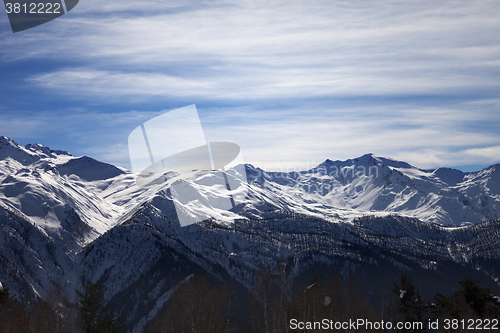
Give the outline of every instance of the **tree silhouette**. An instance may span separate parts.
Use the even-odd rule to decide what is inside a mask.
[[[64,290],[59,285],[55,284],[46,295],[44,299],[37,299],[34,303],[31,316],[33,332],[40,333],[63,333],[80,332],[76,324],[76,310],[74,304],[68,301],[68,296]]]
[[[0,333],[17,333],[30,332],[30,320],[29,314],[23,306],[15,299],[10,296],[9,289],[0,284],[1,285],[0,292]]]
[[[142,332],[181,333],[211,333],[234,332],[237,328],[231,328],[232,309],[235,304],[232,286],[209,281],[207,276],[199,275],[195,275],[187,278],[180,278],[176,288],[172,290],[172,295],[163,309],[159,311],[157,315],[145,328]]]
[[[109,307],[104,302],[104,294],[106,290],[99,284],[88,281],[84,286],[83,291],[75,290],[80,299],[78,302],[77,307],[80,324],[85,333],[119,333],[124,332],[124,326],[122,322],[121,317],[113,314],[109,311]]]
[[[463,288],[456,291],[450,296],[444,295],[436,292],[435,298],[435,307],[434,314],[436,318],[450,318],[459,319],[486,318],[490,319],[495,318],[500,318],[500,303],[497,302],[489,288],[482,288],[478,285],[480,281],[470,277],[458,282]]]
[[[413,279],[406,273],[400,276],[399,283],[394,282],[393,287],[391,290],[397,297],[395,301],[391,303],[388,309],[390,315],[395,319],[405,322],[423,322],[425,312],[427,309],[427,305],[422,300],[422,298],[417,289],[413,283]],[[400,330],[403,331],[411,331],[409,330]],[[412,330],[413,332],[417,330]]]
[[[488,288],[482,288],[478,285],[480,281],[470,277],[463,280],[459,281],[459,283],[463,288],[455,293],[455,296],[458,297],[462,296],[465,300],[470,306],[474,312],[479,318],[492,317],[498,318],[500,314],[500,306],[497,305],[492,296],[493,296],[491,290]]]

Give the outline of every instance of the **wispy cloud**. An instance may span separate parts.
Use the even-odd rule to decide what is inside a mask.
[[[494,131],[485,136],[484,130],[464,131],[465,124],[474,120],[469,111],[462,105],[456,105],[455,110],[435,109],[420,110],[421,119],[411,112],[386,112],[380,107],[371,109],[368,117],[367,111],[359,108],[320,108],[313,117],[299,107],[290,109],[281,114],[253,107],[198,108],[207,140],[234,142],[241,146],[245,161],[270,170],[287,170],[312,168],[326,159],[348,159],[370,152],[407,161],[420,168],[430,168],[440,166],[485,165],[500,162],[497,144],[500,140],[500,133]],[[35,132],[23,140],[58,132],[58,140],[72,141],[78,155],[84,154],[130,169],[127,140],[131,131],[142,123],[169,110],[155,111],[129,111],[117,113],[101,113],[93,111],[78,110],[71,113],[61,113],[55,117],[53,113],[39,113],[28,122],[23,118],[3,117],[1,131],[15,137],[21,126],[30,125]],[[67,149],[61,142],[52,148]],[[386,116],[381,122],[379,114]],[[54,143],[40,142],[50,145]]]
[[[137,97],[164,96],[186,97],[204,95],[209,95],[211,88],[212,82],[205,82],[198,80],[191,80],[164,74],[152,73],[123,73],[93,70],[85,70],[71,69],[51,73],[38,75],[28,78],[28,81],[44,87],[56,90],[66,94],[78,97],[109,98],[123,98],[124,96]]]
[[[0,57],[5,65],[50,60],[50,66],[40,66],[23,77],[26,89],[72,102],[84,111],[62,109],[31,117],[10,115],[14,127],[3,126],[5,131],[25,136],[28,128],[41,135],[56,126],[52,120],[57,116],[60,135],[76,145],[80,151],[119,164],[127,161],[126,136],[137,124],[157,115],[165,106],[197,104],[209,139],[231,141],[241,144],[246,161],[268,168],[311,166],[328,158],[351,158],[368,152],[403,159],[422,168],[447,165],[490,164],[498,161],[500,114],[498,97],[500,60],[500,4],[496,1],[356,1],[173,1],[119,1],[88,0],[81,3],[69,14],[38,29],[31,29],[20,35],[1,35]]]
[[[491,31],[499,29],[498,6],[493,2],[476,3],[436,2],[409,3],[387,2],[383,4],[368,2],[356,5],[345,2],[331,3],[298,1],[269,3],[244,1],[238,4],[225,2],[195,6],[165,5],[152,1],[140,5],[153,9],[146,14],[134,15],[127,11],[137,6],[135,2],[122,2],[113,16],[92,15],[103,3],[90,1],[81,9],[89,14],[64,20],[64,29],[45,36],[57,44],[52,48],[42,47],[33,55],[18,41],[16,47],[23,56],[41,56],[80,60],[91,63],[91,68],[65,69],[33,76],[30,81],[53,90],[64,84],[72,95],[121,96],[133,95],[198,96],[222,99],[242,99],[361,95],[409,95],[462,93],[483,89],[497,89],[500,82],[489,70],[498,68],[499,40]],[[67,30],[76,32],[75,38],[69,42],[64,35]],[[23,43],[43,44],[43,39],[36,41],[28,35]],[[97,88],[103,85],[108,89],[96,93]]]
[[[500,146],[490,146],[492,147],[478,148],[468,149],[463,152],[468,155],[477,159],[478,158],[484,161],[485,160],[490,162],[488,163],[492,163],[500,161]]]
[[[374,106],[368,109],[360,107],[337,106],[317,108],[313,115],[299,107],[288,109],[286,115],[278,116],[264,109],[247,109],[219,108],[215,114],[202,109],[202,115],[206,112],[205,132],[208,140],[217,141],[232,141],[242,145],[245,159],[250,162],[269,169],[286,169],[313,167],[327,159],[346,159],[360,156],[369,152],[382,156],[386,156],[404,160],[420,168],[429,168],[441,166],[484,165],[500,162],[500,155],[488,150],[481,157],[465,151],[471,147],[487,147],[497,145],[500,140],[500,134],[495,128],[485,128],[484,123],[488,121],[498,123],[500,115],[494,114],[495,110],[486,109],[483,115],[477,116],[470,112],[468,103],[455,103],[451,109],[431,107],[407,110],[408,104],[393,105],[389,112],[385,106]],[[477,128],[471,128],[471,124],[477,122]]]
[[[253,73],[239,73],[238,77],[216,74],[212,76],[195,79],[189,79],[167,74],[140,72],[113,72],[105,71],[69,69],[46,74],[41,74],[28,78],[28,82],[34,83],[44,88],[50,88],[78,98],[91,96],[95,98],[121,98],[134,99],[154,96],[171,97],[200,97],[210,100],[242,100],[327,97],[403,95],[428,95],[465,93],[472,89],[489,89],[500,88],[500,81],[492,79],[483,79],[460,74],[443,77],[439,74],[434,78],[420,78],[416,75],[407,77],[398,77],[395,69],[376,74],[365,71],[353,76],[355,70],[318,69],[318,73],[313,73],[309,70],[283,69],[268,70],[265,74]]]

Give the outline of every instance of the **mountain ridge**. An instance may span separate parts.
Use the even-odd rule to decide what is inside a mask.
[[[340,161],[326,160],[316,167],[306,171],[278,172],[267,171],[249,164],[245,165],[248,178],[248,192],[254,200],[246,198],[241,204],[249,206],[259,206],[260,202],[318,216],[345,221],[364,215],[396,214],[419,218],[424,221],[451,225],[472,224],[500,218],[500,164],[495,164],[476,172],[464,173],[456,169],[437,168],[432,171],[417,168],[407,163],[389,158],[379,157],[369,153],[357,158]],[[71,208],[101,221],[108,226],[98,226],[99,233],[109,229],[109,218],[118,223],[124,210],[129,210],[156,196],[155,192],[135,187],[133,174],[121,168],[85,156],[76,157],[67,152],[53,150],[40,144],[19,145],[9,138],[0,137],[0,198],[10,207],[26,212],[28,205],[33,204],[38,208],[27,215],[39,220],[49,220],[42,206],[59,207],[65,202],[74,202]],[[55,199],[50,191],[65,194]],[[33,193],[32,203],[25,197]],[[68,200],[68,186],[73,199]],[[80,210],[87,205],[85,212]],[[46,195],[39,196],[44,190]]]
[[[290,265],[290,278],[304,277],[313,267],[316,271],[331,269],[338,271],[344,278],[355,276],[369,293],[386,286],[388,279],[380,274],[381,266],[392,276],[408,270],[443,280],[442,288],[452,281],[447,272],[477,276],[498,288],[500,260],[500,220],[491,217],[500,212],[500,168],[496,164],[475,173],[459,173],[447,169],[421,170],[408,164],[368,154],[345,161],[326,161],[314,168],[300,172],[271,172],[246,164],[247,182],[243,185],[247,194],[230,212],[207,207],[203,208],[213,216],[201,223],[180,227],[175,200],[166,183],[150,189],[136,186],[134,174],[91,158],[49,153],[51,148],[31,145],[20,146],[10,139],[0,138],[0,280],[24,303],[46,296],[53,285],[59,285],[72,297],[86,280],[102,283],[107,289],[106,298],[113,310],[123,313],[130,331],[139,332],[173,289],[178,274],[207,274],[221,281],[233,281],[250,290],[262,264],[272,267],[282,259]],[[190,186],[216,198],[222,195],[205,184],[210,175],[205,173],[186,183]],[[363,275],[372,276],[378,283],[372,285]],[[474,223],[462,223],[466,212]]]

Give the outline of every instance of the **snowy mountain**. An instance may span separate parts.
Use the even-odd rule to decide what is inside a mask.
[[[328,160],[311,170],[291,173],[269,172],[249,166],[249,181],[259,187],[253,192],[271,192],[275,202],[279,202],[281,208],[334,220],[338,219],[345,221],[364,215],[384,216],[391,214],[418,218],[423,221],[447,225],[465,225],[488,221],[500,218],[500,165],[494,165],[478,172],[464,173],[458,170],[440,168],[435,170],[422,170],[405,163],[368,154],[359,158],[343,161],[332,161]],[[265,197],[264,193],[259,198]]]
[[[292,276],[301,276],[313,267],[338,270],[344,276],[355,275],[371,294],[394,280],[386,278],[408,270],[417,272],[426,279],[436,279],[445,287],[459,275],[473,275],[482,278],[498,289],[500,250],[500,165],[494,165],[477,172],[465,173],[450,169],[422,170],[405,163],[368,154],[348,161],[326,161],[312,170],[286,173],[268,172],[246,164],[248,183],[244,185],[246,194],[231,211],[222,211],[209,206],[183,205],[185,211],[202,210],[213,218],[181,229],[176,213],[176,203],[167,183],[144,189],[135,185],[135,175],[126,170],[86,157],[76,157],[67,152],[53,150],[38,144],[21,146],[10,139],[0,136],[0,281],[25,303],[38,296],[44,297],[54,284],[62,286],[72,296],[85,280],[100,281],[108,288],[106,296],[112,307],[123,315],[131,331],[138,332],[168,299],[179,277],[204,272],[222,281],[234,281],[244,288],[250,288],[262,264],[272,266],[281,260],[287,261]],[[223,195],[208,185],[217,174],[203,173],[187,182],[194,191],[214,200]]]

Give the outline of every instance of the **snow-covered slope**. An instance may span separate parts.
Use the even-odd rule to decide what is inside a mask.
[[[346,221],[365,215],[383,216],[396,213],[400,215],[419,218],[424,221],[449,225],[459,225],[489,221],[500,217],[500,165],[494,165],[478,172],[466,173],[450,169],[422,170],[405,163],[368,154],[359,158],[345,161],[334,161],[328,160],[311,170],[291,173],[267,172],[247,164],[246,169],[249,183],[246,197],[241,199],[239,209],[245,208],[247,212],[278,208],[328,219],[334,221]],[[143,203],[151,200],[161,192],[168,196],[166,191],[158,191],[168,185],[146,190],[135,185],[134,175],[123,169],[85,157],[74,157],[69,152],[56,151],[38,144],[20,146],[10,139],[0,136],[0,200],[6,206],[27,216],[34,223],[49,233],[64,229],[74,236],[77,243],[83,246],[133,214]],[[192,189],[203,197],[216,198],[221,195],[212,187],[202,185],[215,175],[203,174],[190,182]],[[204,214],[226,222],[238,218],[238,209],[228,212],[202,207],[189,206],[185,209],[204,210]],[[70,214],[77,214],[83,224],[79,226],[63,224]]]
[[[64,231],[72,236],[75,249],[85,245],[120,222],[121,218],[126,217],[128,210],[133,209],[140,203],[147,199],[145,190],[135,187],[130,189],[134,183],[134,177],[126,170],[86,157],[75,157],[68,152],[56,151],[38,144],[22,146],[7,138],[0,136],[0,201],[6,207],[25,216],[32,223],[43,230],[49,235],[57,235]],[[69,218],[73,223],[68,223]]]
[[[500,272],[493,268],[500,258],[498,237],[499,221],[485,222],[500,218],[500,165],[494,165],[477,172],[465,173],[451,169],[421,170],[406,163],[369,154],[346,161],[326,161],[312,170],[288,173],[268,172],[250,165],[245,166],[248,182],[239,193],[238,205],[229,211],[213,208],[210,203],[225,199],[226,194],[207,184],[220,183],[219,174],[201,173],[186,183],[199,199],[181,207],[187,213],[195,211],[213,217],[205,222],[181,228],[178,221],[176,203],[167,183],[146,189],[136,186],[134,173],[87,157],[78,157],[37,144],[22,146],[7,138],[0,136],[0,280],[25,303],[35,295],[44,296],[55,282],[71,293],[85,280],[101,281],[107,288],[107,297],[115,309],[123,313],[130,328],[138,332],[147,319],[172,292],[178,274],[188,276],[197,272],[206,272],[221,280],[233,280],[249,288],[261,264],[273,265],[279,258],[288,260],[297,274],[318,262],[331,265],[344,274],[366,271],[376,274],[379,265],[392,270],[433,270],[440,265],[480,272],[498,282]]]
[[[333,161],[327,160],[314,169],[298,173],[267,172],[251,166],[247,166],[249,182],[257,187],[250,192],[263,201],[266,196],[273,196],[272,200],[282,208],[326,218],[347,221],[363,215],[373,215],[382,216],[393,214],[419,218],[423,221],[448,225],[463,225],[489,221],[500,217],[499,175],[500,165],[494,165],[478,172],[466,173],[451,169],[422,170],[405,163],[368,154],[359,158],[343,161]]]
[[[471,275],[480,278],[498,288],[498,280],[500,276],[500,220],[463,227],[444,227],[411,219],[392,216],[376,218],[362,218],[346,223],[332,223],[319,218],[278,210],[249,214],[242,210],[240,219],[232,227],[214,220],[181,228],[178,223],[169,219],[174,207],[168,199],[158,197],[142,208],[131,220],[112,229],[88,246],[80,255],[76,274],[105,284],[108,288],[107,298],[111,306],[125,317],[132,332],[140,332],[142,325],[150,312],[154,311],[158,302],[168,295],[178,277],[204,272],[224,282],[235,281],[250,289],[261,267],[275,268],[278,262],[287,262],[290,278],[307,275],[313,269],[318,272],[316,268],[331,269],[341,273],[345,277],[354,276],[366,286],[366,290],[373,295],[378,295],[382,287],[390,289],[390,285],[401,273],[409,271],[433,281],[432,286],[444,290],[458,279]]]

